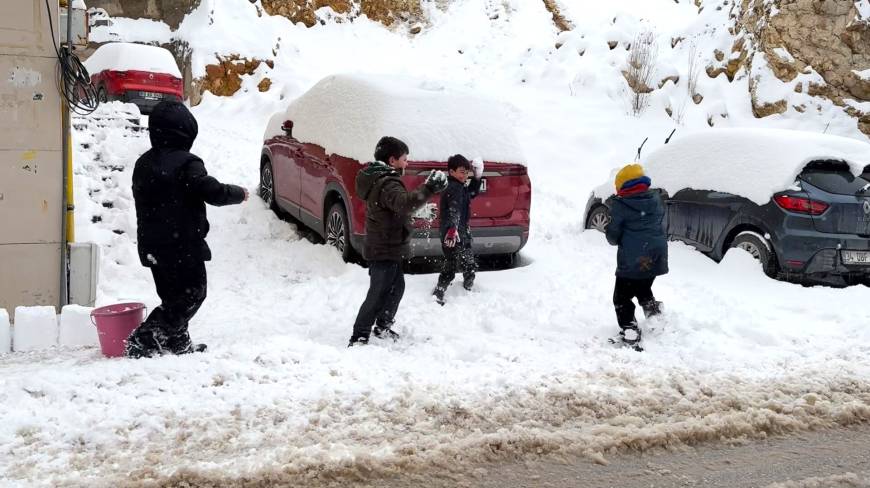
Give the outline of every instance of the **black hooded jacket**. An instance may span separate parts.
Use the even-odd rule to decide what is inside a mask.
[[[183,262],[207,261],[212,257],[205,238],[209,230],[205,204],[220,206],[241,203],[246,195],[244,189],[238,186],[223,184],[207,174],[203,161],[189,152],[198,133],[198,124],[190,112],[181,102],[163,101],[155,107],[149,119],[149,130],[152,147],[136,161],[132,180],[137,219],[138,248],[140,260],[144,266],[176,265]]]

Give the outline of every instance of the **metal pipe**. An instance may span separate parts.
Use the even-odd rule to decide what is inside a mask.
[[[71,128],[70,109],[66,102],[69,98],[70,93],[66,93],[62,105],[62,172],[63,176],[62,180],[61,245],[60,294],[59,301],[60,309],[67,304],[69,299],[68,294],[68,251],[67,228],[67,219],[69,203],[67,196],[67,187],[69,180],[68,162],[71,157],[71,143],[70,132]],[[72,51],[72,1],[68,1],[67,5],[66,32],[66,45],[60,48]],[[62,90],[69,90],[67,86],[62,86]]]

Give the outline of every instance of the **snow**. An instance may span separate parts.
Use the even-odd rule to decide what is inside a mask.
[[[471,157],[481,157],[488,161],[508,163],[523,163],[525,159],[515,134],[509,109],[498,102],[443,83],[398,76],[348,75],[328,76],[290,104],[285,113],[279,113],[272,117],[267,127],[264,140],[280,134],[283,120],[293,120],[293,136],[302,142],[313,143],[325,148],[328,154],[337,154],[363,162],[372,160],[377,141],[386,134],[407,142],[411,152],[408,159],[420,161],[446,161],[451,155],[459,153]]]
[[[95,74],[105,70],[125,71],[136,70],[167,74],[181,78],[181,74],[173,56],[168,50],[159,47],[132,43],[117,42],[101,45],[84,63],[89,73]]]
[[[870,0],[856,0],[856,6],[858,13],[859,18],[865,20],[865,21],[870,20]]]
[[[84,0],[72,0],[72,1],[71,5],[73,9],[80,9],[85,10],[88,8],[87,7]]]
[[[766,204],[774,193],[788,189],[806,164],[814,160],[835,159],[847,162],[855,175],[861,174],[866,166],[870,165],[870,144],[843,137],[799,131],[771,129],[733,129],[709,130],[674,138],[671,143],[650,154],[645,163],[645,168],[654,185],[665,189],[672,195],[681,189],[712,190],[743,196],[761,205]]]
[[[674,144],[689,132],[733,127],[795,129],[867,140],[842,109],[824,101],[796,98],[808,108],[758,120],[751,113],[746,72],[735,79],[700,77],[697,88],[705,100],[695,105],[682,81],[651,93],[649,109],[639,117],[626,116],[621,73],[627,51],[608,48],[605,33],[615,22],[628,40],[652,24],[658,37],[659,59],[687,80],[689,48],[695,41],[699,53],[730,52],[729,8],[698,10],[692,2],[560,2],[580,32],[558,35],[542,2],[462,0],[432,11],[432,25],[413,38],[363,19],[305,29],[279,17],[259,17],[250,2],[204,1],[180,26],[178,35],[192,44],[195,77],[217,53],[269,59],[278,44],[274,67],[243,78],[242,89],[230,99],[207,95],[194,110],[201,132],[193,150],[218,179],[255,189],[263,133],[270,117],[324,78],[337,72],[404,75],[447,81],[512,105],[511,123],[528,164],[533,193],[530,240],[515,268],[481,272],[470,294],[454,283],[442,308],[431,302],[435,272],[409,274],[397,326],[403,341],[347,350],[351,326],[369,284],[366,269],[342,262],[334,250],[312,242],[257,201],[210,210],[209,297],[190,325],[193,339],[209,343],[209,353],[138,361],[102,358],[97,348],[61,348],[0,357],[0,478],[19,486],[233,485],[342,486],[415,470],[471,472],[487,461],[576,452],[604,462],[611,452],[760,437],[869,420],[870,334],[865,288],[807,288],[767,279],[745,252],[731,251],[720,264],[679,243],[670,244],[670,273],[657,280],[653,290],[667,309],[642,354],[610,347],[605,340],[617,332],[611,302],[616,250],[600,234],[582,231],[586,195],[613,171],[634,158],[638,144],[649,136],[644,155],[656,150],[675,126]],[[135,108],[112,102],[84,121],[74,120],[76,237],[102,245],[98,305],[132,301],[159,304],[149,271],[138,262],[130,181],[134,160],[148,148],[147,132],[137,129]],[[273,79],[273,88],[262,94],[255,87],[263,75]],[[664,112],[687,102],[679,123]],[[672,50],[671,37],[686,37]]]
[[[4,308],[0,308],[0,354],[6,354],[11,352],[11,326],[8,313]]]
[[[13,333],[13,349],[17,352],[23,352],[49,348],[58,344],[58,323],[55,308],[51,306],[20,306],[15,309]]]
[[[859,78],[866,81],[870,81],[870,68],[867,69],[862,71],[853,70],[852,72]]]
[[[60,317],[59,342],[60,346],[95,346],[99,345],[99,339],[95,325],[91,322],[90,313],[92,308],[75,305],[68,305],[63,307]]]

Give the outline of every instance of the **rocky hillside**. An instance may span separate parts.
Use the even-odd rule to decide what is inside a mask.
[[[712,35],[726,34],[730,47],[705,52],[702,48],[697,54],[699,64],[710,78],[725,76],[731,81],[748,79],[747,96],[751,101],[753,114],[760,118],[792,111],[803,112],[813,109],[812,99],[830,101],[856,119],[860,130],[870,136],[870,0],[673,0],[678,3],[693,1],[700,12],[718,10],[729,19],[725,25],[711,25]],[[282,16],[308,27],[329,22],[351,22],[363,15],[403,35],[414,36],[434,25],[427,15],[435,9],[444,10],[459,2],[410,0],[249,0],[259,17]],[[204,90],[222,96],[232,95],[241,88],[244,76],[252,76],[263,62],[273,67],[274,59],[248,59],[236,52],[215,52],[213,61],[202,69],[182,69],[186,73],[200,73],[189,82],[191,98],[195,104]],[[208,0],[88,0],[89,7],[105,8],[109,15],[136,18],[142,17],[163,20],[173,30],[177,29],[185,14]],[[582,20],[584,9],[593,7],[578,0],[539,0],[552,15],[554,43],[559,48],[558,32],[569,33],[575,28],[573,20]],[[190,63],[190,53],[184,41],[167,44],[182,64]],[[626,75],[631,90],[647,93],[662,88],[662,82],[649,87]],[[268,91],[272,82],[261,70],[257,84],[259,90]],[[618,44],[630,49],[630,42],[616,38],[609,41],[611,50]],[[510,1],[491,2],[509,12]],[[495,23],[500,17],[495,7],[490,18]],[[683,40],[678,36],[671,39],[671,48]],[[680,78],[672,73],[665,74],[677,84]],[[212,2],[210,11],[221,8],[221,4]],[[692,93],[696,105],[701,95]]]

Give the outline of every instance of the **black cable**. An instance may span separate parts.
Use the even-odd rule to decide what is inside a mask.
[[[90,76],[87,70],[73,51],[71,39],[68,39],[66,45],[58,47],[55,36],[52,19],[52,12],[50,7],[49,0],[45,0],[52,40],[59,63],[58,68],[58,84],[62,95],[73,112],[79,115],[87,115],[95,111],[99,105],[99,101],[96,90],[91,82]],[[67,9],[67,15],[72,15],[72,9],[70,5]]]

